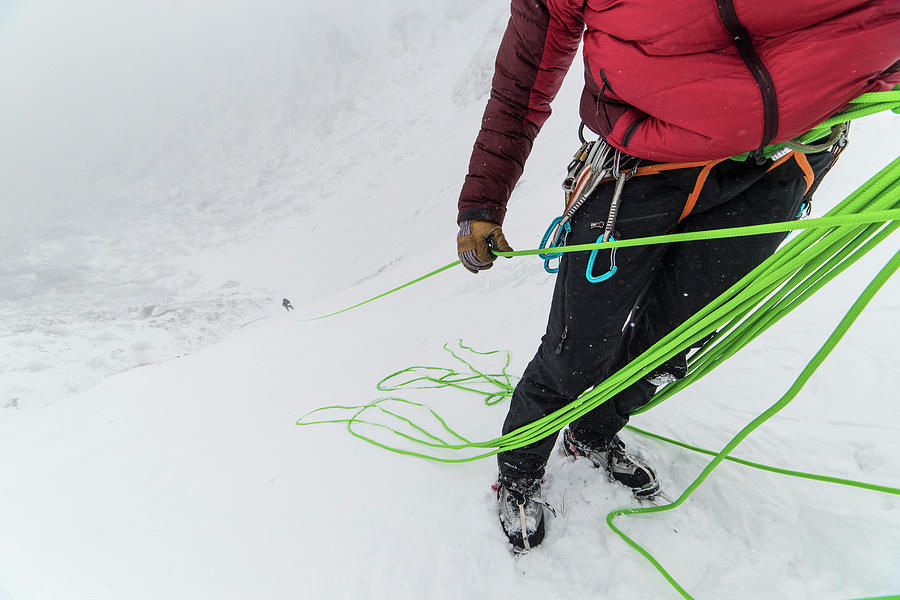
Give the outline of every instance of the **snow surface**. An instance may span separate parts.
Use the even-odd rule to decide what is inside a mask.
[[[456,202],[488,89],[494,54],[507,17],[507,2],[383,0],[377,3],[97,0],[86,5],[15,1],[0,4],[0,463],[0,599],[285,598],[677,598],[660,576],[602,523],[607,511],[634,502],[584,464],[552,456],[545,495],[559,510],[540,549],[521,559],[509,555],[494,514],[493,460],[461,465],[434,464],[385,452],[350,437],[340,426],[296,427],[295,419],[317,406],[374,401],[378,379],[410,364],[453,366],[440,346],[459,337],[476,348],[510,350],[513,374],[522,372],[542,332],[552,284],[535,258],[505,261],[475,278],[460,268],[341,317],[310,323],[294,322],[279,306],[287,295],[302,316],[332,312],[453,260]],[[620,521],[698,598],[846,598],[900,593],[900,501],[894,497],[791,479],[724,464],[683,508],[661,516]],[[896,406],[900,280],[890,282],[794,403],[740,446],[735,454],[771,464],[899,486],[900,434]],[[895,238],[709,377],[635,422],[642,427],[715,449],[781,395],[896,244]],[[505,231],[514,247],[532,247],[561,202],[559,183],[574,143],[581,77],[576,61],[515,193]],[[854,124],[852,145],[820,191],[814,207],[819,215],[900,152],[899,119],[882,115]],[[403,394],[430,403],[473,440],[494,437],[506,411],[457,392]],[[706,464],[704,458],[626,433],[626,441],[655,465],[670,496],[679,493]]]

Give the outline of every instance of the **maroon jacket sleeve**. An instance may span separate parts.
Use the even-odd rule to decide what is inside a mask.
[[[512,0],[511,16],[497,55],[491,93],[473,150],[466,179],[460,196],[458,221],[470,219],[491,221],[501,225],[506,212],[506,205],[513,188],[521,175],[535,136],[550,114],[550,103],[556,94],[579,46],[583,31],[583,0]]]

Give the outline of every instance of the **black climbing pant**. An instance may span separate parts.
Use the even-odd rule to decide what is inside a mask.
[[[616,254],[617,273],[606,281],[591,284],[585,276],[590,252],[566,253],[561,260],[545,335],[515,390],[503,429],[505,434],[545,416],[567,404],[639,355],[769,257],[785,238],[786,234],[765,235],[619,249]],[[625,183],[614,236],[620,239],[779,222],[797,218],[808,183],[798,162],[792,158],[768,172],[771,163],[724,161],[712,169],[692,213],[679,222],[686,199],[696,184],[699,169],[687,169],[633,178]],[[642,379],[569,426],[579,440],[589,442],[612,438],[627,422],[631,412],[648,402],[657,388],[657,377]],[[597,242],[607,221],[614,184],[608,183],[599,187],[573,217],[568,245]],[[498,454],[501,480],[540,479],[556,438],[553,434],[535,444]],[[651,375],[684,376],[686,352],[669,361]],[[830,152],[807,155],[812,170],[818,178],[831,162]],[[600,251],[593,269],[595,276],[609,270],[609,251]]]

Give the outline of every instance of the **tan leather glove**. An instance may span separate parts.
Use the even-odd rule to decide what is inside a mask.
[[[500,226],[492,222],[476,220],[466,220],[459,223],[460,229],[457,235],[457,248],[459,258],[465,268],[473,273],[491,268],[496,257],[490,249],[509,252],[513,250],[507,242]]]

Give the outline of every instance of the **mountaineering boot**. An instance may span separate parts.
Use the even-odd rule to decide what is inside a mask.
[[[659,485],[654,471],[640,459],[626,452],[624,443],[615,435],[612,439],[591,443],[587,443],[577,440],[568,428],[563,434],[563,445],[565,453],[570,456],[578,457],[583,456],[591,460],[595,467],[604,468],[608,473],[610,479],[632,488],[635,497],[639,499],[652,499],[660,493]]]
[[[541,499],[540,480],[506,480],[501,477],[497,485],[499,519],[504,532],[516,553],[526,553],[542,541],[545,533],[544,518],[544,504]]]

